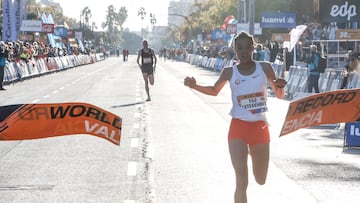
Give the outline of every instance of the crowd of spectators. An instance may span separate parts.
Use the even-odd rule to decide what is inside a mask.
[[[334,22],[322,25],[322,24],[314,22],[305,23],[306,26],[307,24],[307,28],[301,36],[299,40],[300,47],[296,47],[299,49],[305,49],[297,52],[303,54],[297,58],[300,60],[305,60],[308,48],[312,44],[317,40],[335,40],[336,38],[337,23]],[[265,56],[261,56],[260,60],[264,60],[274,62],[278,56],[281,58],[284,50],[282,47],[283,46],[282,42],[279,42],[267,40],[264,42],[260,42],[258,47],[255,48],[254,58],[257,59],[257,52],[265,52]],[[231,47],[224,45],[222,47],[211,43],[207,43],[202,46],[198,46],[196,52],[197,55],[212,57],[221,57],[232,58],[234,57],[234,53]]]
[[[29,62],[41,58],[45,59],[48,57],[54,57],[70,55],[89,54],[90,50],[85,47],[83,51],[77,46],[70,46],[56,47],[36,41],[26,41],[19,40],[15,41],[5,41],[7,42],[1,41],[0,43],[5,45],[5,49],[7,50],[8,54],[8,62],[21,62],[19,61]]]

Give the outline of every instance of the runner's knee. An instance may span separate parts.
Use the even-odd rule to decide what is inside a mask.
[[[266,182],[266,176],[260,176],[262,177],[256,176],[255,177],[256,182],[260,185],[264,185]]]

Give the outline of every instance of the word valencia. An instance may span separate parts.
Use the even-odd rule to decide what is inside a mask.
[[[98,123],[91,124],[91,122],[87,120],[85,120],[85,128],[86,132],[91,133],[89,134],[94,134],[98,136],[103,136],[108,139],[117,144],[119,144],[119,141],[115,139],[117,132],[114,130],[109,131],[109,128],[105,126],[103,126]],[[120,132],[117,133],[120,134]]]
[[[299,118],[286,121],[284,124],[282,132],[285,134],[296,130],[297,129],[302,128],[307,126],[311,126],[320,124],[322,120],[323,111],[321,109],[320,111],[309,113],[306,114]]]

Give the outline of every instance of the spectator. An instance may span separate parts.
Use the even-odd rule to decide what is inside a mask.
[[[5,90],[5,88],[3,88],[4,73],[7,60],[8,60],[8,48],[5,43],[6,42],[1,41],[0,44],[0,90]]]
[[[315,93],[319,93],[319,88],[318,83],[320,75],[320,71],[319,73],[316,69],[318,67],[319,59],[320,57],[318,51],[317,53],[317,49],[316,45],[310,45],[310,56],[307,61],[309,70],[308,87],[308,92],[311,93],[312,93],[313,88],[315,91]]]

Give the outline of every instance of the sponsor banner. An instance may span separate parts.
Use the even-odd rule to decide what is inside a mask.
[[[222,40],[227,41],[231,39],[231,35],[230,35],[225,31],[218,28],[217,28],[213,30],[211,34],[211,40],[215,41],[218,40]]]
[[[340,22],[359,21],[360,19],[359,11],[360,5],[360,1],[358,0],[345,0],[347,1],[341,0],[320,0],[319,7],[319,16],[320,22]]]
[[[55,27],[54,31],[54,35],[57,36],[62,37],[66,37],[68,36],[68,32],[66,27]]]
[[[47,34],[54,33],[54,26],[56,25],[52,24],[42,24],[42,32],[47,33]]]
[[[281,131],[280,136],[286,135],[299,129],[308,127],[313,126],[317,126],[321,124],[332,124],[344,122],[352,122],[360,119],[360,89],[342,89],[344,90],[329,91],[317,94],[294,101],[290,103],[286,118]]]
[[[345,128],[345,146],[348,147],[360,147],[360,122],[349,122],[351,123],[346,123]]]
[[[39,20],[22,20],[21,27],[20,26],[20,31],[31,32],[41,32],[42,30],[42,22]]]
[[[2,41],[15,41],[17,40],[15,22],[15,18],[14,5],[12,1],[13,0],[2,0],[2,21],[3,19],[2,26]]]
[[[358,29],[337,29],[336,32],[336,39],[339,40],[360,40],[360,30]]]
[[[240,32],[244,31],[249,33],[249,23],[238,23],[237,26],[237,33],[242,33]],[[260,27],[260,23],[254,23],[254,35],[261,35],[262,33],[262,28]]]
[[[81,40],[82,40],[82,32],[75,32],[75,38]]]
[[[104,139],[113,143],[113,144],[120,145],[122,122],[122,118],[105,110],[93,105],[85,103],[50,103],[48,104],[23,104],[4,106],[0,106],[0,140],[23,140],[44,138],[67,135],[84,134],[90,134]]]
[[[67,30],[68,34],[68,38],[74,38],[75,37],[75,33],[74,30],[70,29]]]
[[[289,29],[287,28],[292,28],[296,27],[296,15],[295,13],[281,12],[265,12],[261,14],[260,25],[263,28],[284,28]]]
[[[25,11],[24,13],[25,7],[25,0],[14,0],[14,7],[15,21],[16,39],[18,39],[18,34],[20,30],[22,20],[26,18]]]
[[[290,34],[288,33],[272,33],[271,41],[275,41],[281,43],[285,41],[290,41]]]
[[[237,24],[228,24],[226,27],[226,32],[229,34],[236,34],[237,32]]]

